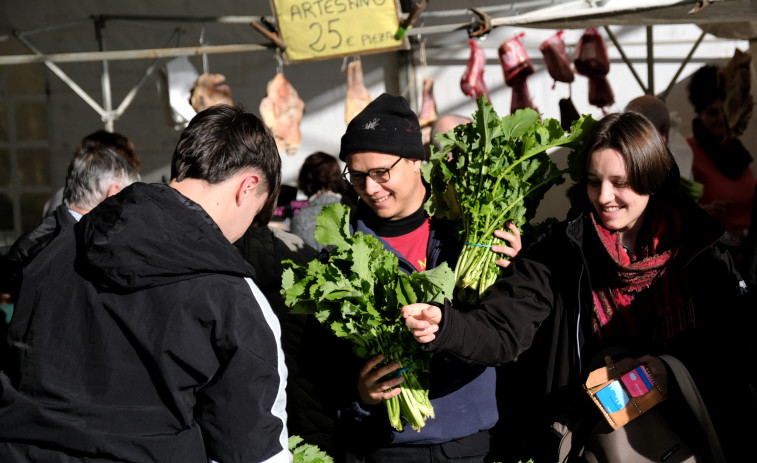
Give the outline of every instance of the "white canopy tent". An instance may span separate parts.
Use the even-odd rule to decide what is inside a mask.
[[[0,194],[12,199],[0,212],[13,220],[0,225],[10,240],[33,221],[36,213],[24,213],[60,186],[70,154],[82,136],[102,127],[129,135],[143,159],[143,176],[148,182],[164,179],[178,132],[167,114],[166,65],[182,57],[198,72],[206,70],[226,75],[236,101],[256,111],[267,83],[278,70],[284,72],[306,102],[306,114],[302,124],[303,143],[295,156],[284,155],[284,182],[292,184],[303,159],[315,149],[336,153],[345,124],[343,119],[346,84],[342,59],[296,63],[284,66],[276,58],[275,45],[249,25],[253,21],[275,22],[269,2],[125,2],[86,0],[65,3],[41,0],[29,2],[4,2],[0,7],[0,106],[6,133],[0,141],[0,156],[7,153],[10,174],[5,184],[0,173]],[[485,17],[493,29],[481,41],[487,52],[487,79],[497,111],[507,113],[510,89],[501,80],[495,47],[521,29],[529,31],[523,41],[538,71],[529,81],[538,106],[547,117],[556,117],[556,95],[538,52],[539,43],[556,29],[568,29],[565,38],[570,49],[585,28],[598,27],[607,39],[613,64],[610,77],[616,88],[617,109],[635,94],[658,93],[655,81],[664,82],[666,94],[692,65],[729,58],[736,47],[748,48],[757,19],[757,2],[745,0],[718,0],[693,13],[698,1],[642,0],[582,0],[478,1],[472,4],[484,17],[451,0],[429,0],[409,33],[413,50],[362,56],[366,85],[373,97],[384,91],[404,95],[418,108],[423,76],[434,76],[439,112],[471,113],[476,105],[459,91],[459,80],[467,59],[467,31],[480,27]],[[46,113],[45,137],[26,140],[14,133],[22,123],[23,106],[30,101]],[[36,183],[24,183],[24,149],[48,150],[47,176]],[[578,81],[567,90],[577,101],[585,90]],[[405,12],[416,1],[402,1]],[[582,107],[581,112],[594,112],[599,108]],[[24,196],[37,198],[25,203]]]

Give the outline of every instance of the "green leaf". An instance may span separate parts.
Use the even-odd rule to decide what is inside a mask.
[[[303,443],[303,440],[300,436],[294,435],[289,437],[288,442],[288,448],[293,456],[293,463],[333,463],[333,458],[321,450],[318,446],[311,444]]]
[[[569,133],[565,132],[557,120],[549,118],[541,121],[538,113],[529,107],[500,118],[489,101],[483,96],[477,100],[478,109],[473,115],[473,121],[436,137],[442,149],[432,148],[430,160],[423,168],[424,178],[431,187],[431,195],[423,206],[434,217],[454,221],[462,242],[488,246],[494,243],[493,232],[498,229],[503,230],[507,221],[511,221],[521,228],[532,218],[539,203],[548,189],[564,181],[564,172],[560,171],[548,154],[549,149],[564,145],[570,152],[580,148],[584,133],[590,128],[593,120],[590,116],[583,116],[573,124]],[[480,297],[501,271],[496,265],[493,254],[488,248],[472,250],[465,246],[458,260],[454,271],[456,283],[455,298],[464,291],[463,298],[469,300],[467,288],[475,287]]]
[[[341,204],[334,204],[322,208],[321,213],[317,219],[314,236],[319,243],[326,245],[335,245],[340,249],[344,249],[349,247],[349,219],[348,208]]]
[[[406,327],[401,314],[402,305],[415,301],[436,300],[448,288],[454,288],[454,275],[446,265],[441,268],[413,274],[410,277],[400,270],[397,256],[387,250],[375,236],[361,233],[349,234],[349,209],[340,205],[326,207],[318,219],[316,233],[320,243],[333,246],[325,262],[313,260],[306,267],[290,263],[282,278],[282,292],[286,304],[293,312],[313,314],[317,321],[330,329],[334,335],[350,342],[356,355],[365,358],[381,353],[391,362],[395,361],[402,365],[417,365],[415,374],[422,377],[429,374],[429,353],[423,352]],[[412,427],[419,429],[425,419],[433,416],[433,407],[419,406],[413,395],[399,399],[400,421],[395,424],[401,428],[403,420],[412,420]],[[428,391],[424,390],[426,401]]]

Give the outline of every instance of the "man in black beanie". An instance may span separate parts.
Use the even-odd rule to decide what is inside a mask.
[[[372,102],[350,122],[341,140],[340,159],[347,163],[343,175],[352,184],[361,199],[351,217],[352,230],[374,235],[391,251],[398,256],[400,269],[408,273],[430,269],[446,262],[453,268],[461,246],[454,226],[442,220],[429,217],[422,206],[429,195],[420,170],[426,154],[417,117],[404,98],[384,93]],[[389,425],[385,406],[381,402],[401,393],[398,379],[381,380],[398,368],[397,364],[380,365],[384,359],[381,355],[371,358],[361,369],[358,379],[358,400],[340,412],[340,437],[349,458],[374,462],[429,461],[439,462],[450,461],[483,462],[489,450],[489,431],[498,420],[495,396],[495,370],[491,368],[465,365],[459,360],[440,354],[432,358],[430,395],[436,418],[427,420],[425,426],[418,432],[407,426],[399,433]],[[511,246],[494,246],[492,251],[514,256],[520,248],[520,237],[516,229],[514,234],[498,231],[496,235],[505,234]],[[499,259],[505,267],[508,263],[503,259]]]

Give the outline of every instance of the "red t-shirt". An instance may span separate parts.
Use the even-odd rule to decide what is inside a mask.
[[[426,270],[427,256],[427,250],[430,231],[430,222],[428,217],[421,226],[409,233],[395,237],[381,237],[385,240],[411,263],[418,271],[422,271]]]

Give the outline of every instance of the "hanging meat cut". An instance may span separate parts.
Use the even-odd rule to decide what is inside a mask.
[[[571,66],[571,61],[566,49],[562,36],[564,31],[560,30],[549,38],[542,42],[539,48],[542,53],[548,73],[555,81],[570,83],[574,81],[574,75]]]
[[[578,111],[575,107],[570,96],[559,100],[560,120],[561,127],[567,132],[569,132],[571,128],[572,123],[580,118],[580,115]]]
[[[438,117],[433,91],[434,78],[425,78],[423,84],[423,89],[422,102],[419,114],[418,113],[419,124],[421,128],[422,142],[426,144],[430,143],[430,135],[432,126]]]
[[[525,79],[521,81],[513,83],[511,99],[511,114],[520,109],[530,108],[538,112],[538,108],[534,104],[531,99],[530,93]]]
[[[202,73],[195,81],[190,93],[190,104],[195,111],[199,112],[209,107],[219,104],[234,105],[231,96],[231,91],[228,85],[222,84],[225,80],[225,76],[221,74]]]
[[[610,63],[606,47],[603,38],[595,28],[589,28],[584,33],[579,40],[576,46],[574,60],[576,71],[581,74],[588,77],[596,77],[606,75],[609,71]]]
[[[520,109],[531,108],[538,112],[537,107],[533,104],[527,84],[527,77],[534,73],[533,65],[520,39],[526,33],[520,33],[514,37],[503,42],[498,49],[498,58],[503,70],[504,78],[506,84],[512,87],[511,104],[511,114]]]
[[[718,72],[718,87],[724,102],[724,112],[732,136],[739,136],[743,134],[749,122],[753,111],[754,99],[750,93],[751,85],[750,65],[751,55],[736,48],[734,55]]]
[[[347,69],[347,89],[345,111],[345,120],[347,124],[370,103],[372,99],[364,84],[361,60],[354,60],[349,63]]]
[[[589,96],[590,104],[600,107],[605,114],[606,112],[604,108],[614,103],[614,94],[606,76],[609,72],[610,63],[606,47],[603,38],[595,28],[588,28],[579,40],[576,46],[574,61],[576,71],[588,78]]]
[[[280,151],[283,147],[288,155],[295,154],[301,142],[300,124],[304,114],[305,104],[299,97],[297,92],[288,80],[284,77],[283,73],[278,73],[267,85],[267,96],[262,99],[259,108],[262,120],[271,129]]]
[[[600,108],[605,112],[604,108],[613,104],[614,104],[614,94],[606,76],[602,76],[598,77],[589,77],[589,88],[588,97],[589,103]]]
[[[482,95],[486,95],[488,100],[491,101],[489,93],[483,79],[483,75],[486,63],[486,55],[484,50],[478,46],[473,38],[468,39],[470,47],[470,55],[467,64],[466,70],[461,80],[461,88],[464,94],[476,99]]]
[[[525,81],[526,77],[534,73],[534,67],[520,39],[526,33],[520,33],[514,37],[503,42],[498,49],[498,57],[503,70],[505,83],[510,86],[514,86],[514,83],[519,83]]]

